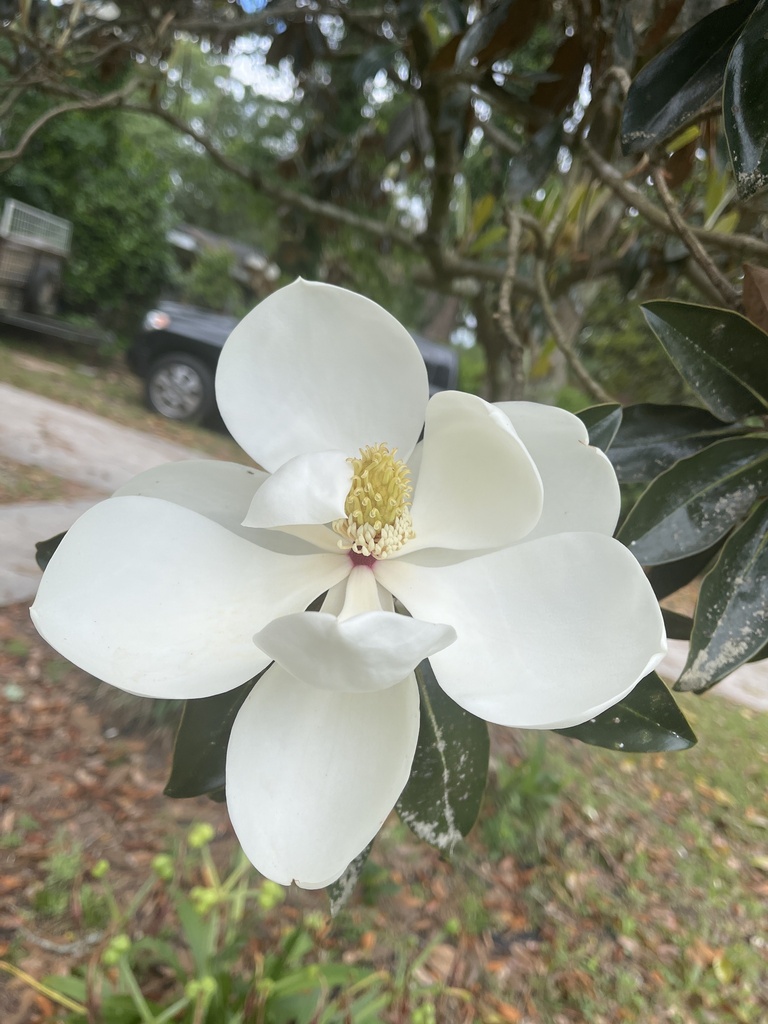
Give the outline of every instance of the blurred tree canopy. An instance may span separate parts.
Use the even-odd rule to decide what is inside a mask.
[[[363,290],[413,327],[473,331],[484,357],[490,399],[567,395],[570,404],[603,403],[585,416],[593,441],[608,449],[623,483],[648,486],[619,534],[647,567],[661,599],[707,570],[695,622],[669,621],[673,635],[692,636],[692,654],[679,685],[704,690],[737,665],[768,652],[768,557],[765,553],[765,417],[768,413],[768,273],[764,190],[768,184],[767,0],[268,0],[179,0],[155,6],[137,0],[4,0],[0,4],[0,163],[7,183],[26,178],[29,193],[46,187],[47,161],[67,162],[70,182],[84,174],[82,150],[55,142],[67,123],[77,135],[120,129],[125,163],[159,161],[168,169],[168,200],[183,217],[265,247],[287,276],[301,274]],[[118,232],[130,222],[126,212],[112,221]],[[622,411],[618,402],[644,400]]]
[[[437,314],[412,285],[450,296],[451,326],[469,325],[486,353],[489,397],[515,397],[547,380],[572,381],[591,398],[636,397],[629,383],[597,357],[596,328],[622,300],[670,295],[738,308],[741,264],[767,255],[760,198],[738,193],[731,175],[719,94],[728,53],[760,3],[744,0],[728,5],[677,0],[503,0],[492,2],[393,0],[386,2],[201,0],[152,6],[136,0],[74,2],[6,1],[0,9],[0,168],[25,167],[42,148],[69,162],[67,180],[75,182],[86,172],[84,115],[94,124],[115,124],[103,111],[131,114],[120,134],[126,146],[171,168],[168,193],[179,217],[265,247],[289,277],[298,273],[360,288],[410,322]],[[663,397],[675,397],[681,388],[665,377],[637,322],[622,344],[657,376]],[[664,64],[664,53],[711,10],[716,21]],[[633,76],[651,73],[661,54],[662,68],[626,102]],[[67,122],[80,144],[61,139]]]

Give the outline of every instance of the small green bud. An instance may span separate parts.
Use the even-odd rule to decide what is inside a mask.
[[[266,879],[259,888],[257,898],[259,904],[262,909],[269,910],[281,904],[285,898],[285,890],[281,885],[270,880]]]
[[[188,833],[187,839],[189,846],[195,849],[201,849],[210,843],[215,836],[215,830],[208,822],[200,822],[192,825]]]
[[[174,865],[173,858],[167,854],[158,854],[152,860],[151,865],[154,872],[164,881],[170,881],[174,875]]]
[[[213,998],[217,990],[217,983],[214,977],[210,976],[205,976],[199,979],[200,993],[207,999]]]
[[[109,947],[103,951],[101,955],[101,959],[103,964],[108,967],[116,966],[122,958],[121,955],[110,947]]]
[[[207,914],[219,901],[219,895],[216,890],[198,886],[194,886],[190,892],[190,897],[197,912],[202,915]]]
[[[456,917],[452,917],[446,921],[444,927],[447,934],[453,936],[458,936],[461,932],[461,921]]]
[[[326,927],[326,917],[321,912],[315,911],[305,914],[303,921],[305,927],[310,931],[314,933],[319,933]]]
[[[110,869],[110,864],[108,860],[104,858],[101,858],[95,863],[91,869],[91,874],[94,879],[100,879],[104,877]]]
[[[112,938],[110,945],[115,951],[121,954],[127,953],[131,949],[132,943],[131,939],[126,933],[120,933]]]

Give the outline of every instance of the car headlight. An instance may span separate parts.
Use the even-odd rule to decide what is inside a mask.
[[[156,309],[148,312],[145,316],[143,323],[143,330],[158,330],[163,329],[169,326],[171,322],[171,318],[166,312]]]

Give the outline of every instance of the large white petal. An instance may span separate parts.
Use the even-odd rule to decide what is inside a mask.
[[[536,525],[542,509],[542,485],[536,466],[506,417],[492,405],[475,396],[456,392],[445,392],[435,395],[429,402],[417,484],[411,511],[416,537],[402,550],[404,554],[427,548],[443,548],[471,551],[504,547],[527,535]]]
[[[353,569],[347,581],[347,590],[352,599],[345,602],[342,617],[324,611],[297,613],[272,620],[254,638],[258,646],[293,676],[322,689],[354,693],[375,691],[393,686],[408,676],[421,661],[452,643],[457,635],[452,627],[423,621],[404,615],[382,610],[379,606],[376,581],[370,569],[361,566]],[[354,592],[365,587],[366,580],[370,583],[371,595]]]
[[[115,491],[114,496],[139,495],[164,499],[200,513],[250,541],[255,539],[254,531],[241,525],[257,491],[269,477],[264,471],[238,464],[213,460],[192,460],[165,464],[142,472]]]
[[[418,348],[406,330],[376,303],[339,287],[300,280],[265,299],[235,329],[224,346],[218,366],[216,384],[218,407],[235,440],[263,467],[272,472],[294,456],[318,451],[339,450],[356,457],[361,447],[378,443],[398,448],[402,458],[408,458],[422,427],[428,392],[426,369]]]
[[[504,402],[496,405],[510,420],[533,459],[541,475],[544,491],[544,503],[541,519],[525,540],[560,532],[587,531],[613,535],[620,509],[620,493],[615,471],[605,454],[597,448],[590,446],[587,429],[579,418],[562,409],[530,402]]]
[[[227,752],[227,800],[230,817],[242,847],[254,866],[273,881],[314,889],[332,883],[377,834],[408,780],[419,731],[419,692],[413,675],[396,686],[379,692],[353,694],[330,692],[299,681],[275,664],[258,682],[236,717]]]
[[[382,561],[375,567],[378,581],[393,592],[414,616],[452,624],[457,632],[457,642],[432,657],[431,664],[442,687],[460,706],[489,721],[516,727],[553,728],[580,724],[618,701],[659,662],[666,649],[662,617],[655,596],[638,562],[620,543],[601,534],[575,533],[554,535],[443,568],[424,568],[400,560]]]
[[[244,526],[268,528],[312,524],[326,524],[343,516],[345,500],[352,482],[352,468],[344,452],[317,452],[292,458],[273,473],[263,484],[255,495],[244,520]]]
[[[93,507],[76,522],[54,555],[42,579],[31,615],[38,630],[53,647],[88,673],[138,695],[174,698],[202,697],[232,689],[264,668],[271,660],[254,645],[253,635],[273,617],[305,608],[314,597],[348,575],[348,558],[328,554],[284,555],[257,547],[198,513],[158,498],[127,496],[110,499]]]

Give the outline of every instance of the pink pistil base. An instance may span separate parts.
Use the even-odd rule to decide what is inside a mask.
[[[348,553],[348,557],[354,566],[365,566],[372,569],[376,560],[373,555],[366,555],[350,550]]]

